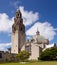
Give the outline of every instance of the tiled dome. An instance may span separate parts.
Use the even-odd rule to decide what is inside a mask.
[[[44,37],[40,35],[39,31],[37,29],[36,35],[33,36],[33,40],[34,38],[35,42],[40,42],[38,43],[44,42],[45,38]]]
[[[35,35],[34,37],[33,35],[33,40],[34,38],[35,42],[40,42],[38,43],[44,42],[45,38],[44,37],[39,35]]]

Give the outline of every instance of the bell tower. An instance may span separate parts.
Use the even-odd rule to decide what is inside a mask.
[[[25,31],[25,27],[23,23],[22,15],[19,9],[18,11],[17,9],[16,14],[16,15],[14,19],[14,24],[12,26],[12,44],[11,53],[13,53],[18,54],[21,50],[23,46],[25,43],[25,38],[26,36]]]

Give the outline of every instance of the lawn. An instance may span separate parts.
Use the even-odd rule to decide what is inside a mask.
[[[57,65],[57,61],[48,61],[50,62],[46,61],[46,62],[41,61],[39,62],[34,62],[22,63],[0,63],[0,65]]]

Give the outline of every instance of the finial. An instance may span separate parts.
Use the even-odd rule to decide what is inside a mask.
[[[37,31],[36,34],[39,35],[39,31],[37,27]]]

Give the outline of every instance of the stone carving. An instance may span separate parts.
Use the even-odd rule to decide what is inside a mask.
[[[14,19],[14,24],[12,26],[12,32],[15,32],[17,29],[20,29],[21,32],[23,29],[23,33],[25,29],[23,22],[22,15],[20,11],[21,10],[17,10],[16,15]],[[19,28],[19,27],[20,27],[21,28]],[[22,30],[21,31],[21,29],[22,29]]]

